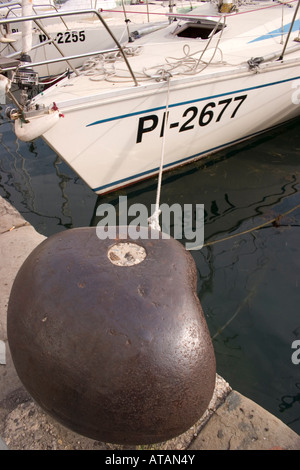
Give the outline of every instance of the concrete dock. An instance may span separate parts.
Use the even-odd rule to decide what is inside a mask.
[[[221,377],[217,374],[215,391],[208,409],[197,423],[184,434],[166,442],[147,446],[123,446],[100,442],[89,439],[70,431],[43,412],[26,391],[18,377],[12,361],[7,340],[6,323],[7,308],[12,284],[19,269],[32,250],[45,239],[4,199],[0,197],[0,287],[1,291],[0,302],[0,450],[104,450],[108,451],[119,450],[162,450],[166,451],[179,450],[186,451],[211,450],[300,450],[300,436],[278,419],[255,403],[237,392]]]

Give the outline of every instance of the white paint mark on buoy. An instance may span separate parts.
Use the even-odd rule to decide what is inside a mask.
[[[6,349],[4,341],[0,340],[0,364],[5,365],[6,363]]]
[[[108,251],[108,257],[110,261],[114,264],[118,266],[132,266],[140,263],[147,257],[146,251],[143,247],[137,244],[133,243],[125,242],[121,242],[123,243],[118,243],[112,246]]]

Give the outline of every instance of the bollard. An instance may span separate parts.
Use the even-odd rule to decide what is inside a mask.
[[[129,237],[121,238],[118,229],[115,239],[99,240],[94,227],[73,229],[51,236],[37,247],[24,262],[15,279],[9,300],[7,324],[9,345],[17,374],[31,396],[46,412],[66,427],[84,436],[107,443],[135,445],[162,442],[181,434],[191,427],[206,411],[214,391],[216,371],[215,357],[208,329],[196,291],[196,268],[192,257],[179,242],[173,239],[163,239],[160,231],[157,239],[150,239],[150,228],[141,229],[141,238],[132,241]]]

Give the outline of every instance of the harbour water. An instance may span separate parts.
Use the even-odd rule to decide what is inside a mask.
[[[300,119],[210,157],[163,175],[160,202],[170,204],[204,204],[205,216],[205,239],[203,248],[191,252],[198,270],[198,293],[213,341],[216,356],[218,373],[228,381],[231,387],[258,403],[300,434],[300,364],[292,346],[296,340],[300,340],[300,248],[299,244],[300,204],[300,153],[299,134]],[[156,202],[157,177],[108,195],[98,198],[74,172],[40,139],[31,144],[17,141],[2,111],[0,122],[0,195],[6,199],[42,234],[47,236],[75,227],[96,225],[100,219],[95,215],[98,204],[109,203],[119,207],[119,196],[128,196],[127,204],[141,203],[149,207]]]

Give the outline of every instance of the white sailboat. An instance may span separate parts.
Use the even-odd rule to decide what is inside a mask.
[[[10,59],[24,57],[24,41],[28,43],[26,50],[27,59],[35,63],[42,63],[33,69],[38,73],[40,80],[46,80],[51,77],[64,73],[67,68],[75,68],[82,65],[84,59],[82,54],[108,49],[115,47],[115,43],[91,9],[97,10],[107,20],[114,35],[121,44],[127,42],[138,28],[146,30],[150,23],[154,23],[152,15],[147,17],[145,7],[134,13],[134,21],[130,21],[124,4],[124,10],[120,9],[113,15],[113,11],[116,7],[116,0],[70,0],[61,5],[57,5],[52,1],[42,1],[22,0],[22,3],[13,1],[5,3],[0,3],[0,15],[4,18],[15,18],[15,22],[0,24],[0,54]],[[71,16],[58,16],[39,19],[39,15],[58,12],[63,14],[71,11],[78,13]],[[57,57],[73,57],[72,62],[66,65],[66,61],[57,61]],[[167,24],[166,19],[156,15],[156,24]],[[24,16],[33,17],[31,21],[19,21]],[[80,12],[90,9],[90,14]]]
[[[205,4],[193,15],[178,16],[168,27],[141,38],[133,44],[121,47],[118,54],[101,54],[83,67],[79,74],[63,80],[9,114],[15,121],[15,132],[19,138],[26,141],[41,136],[81,177],[99,195],[157,174],[160,166],[160,159],[163,151],[163,169],[167,170],[200,158],[265,131],[300,115],[300,80],[299,1],[277,2],[261,1],[238,5],[230,0],[224,0],[222,4],[213,2]]]

